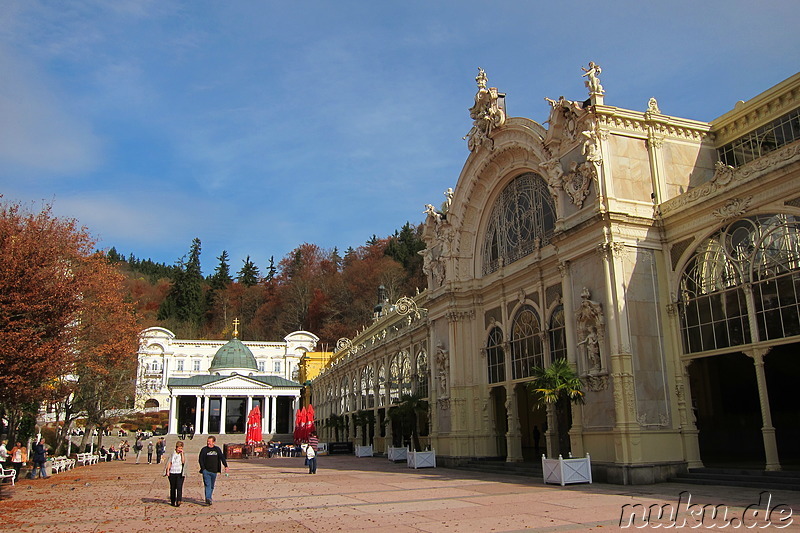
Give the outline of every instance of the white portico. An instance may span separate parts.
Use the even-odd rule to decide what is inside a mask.
[[[299,384],[277,376],[253,376],[233,374],[229,375],[200,375],[189,378],[173,378],[169,380],[170,399],[169,424],[169,434],[179,434],[183,425],[193,424],[195,434],[213,434],[244,433],[248,413],[258,405],[262,414],[262,430],[265,434],[290,433],[301,390]]]
[[[246,421],[251,410],[258,405],[262,414],[262,433],[291,433],[295,412],[298,406],[301,388],[300,384],[275,375],[259,375],[259,367],[253,352],[238,339],[236,330],[233,338],[215,352],[207,374],[200,374],[185,378],[172,378],[168,380],[167,387],[169,391],[169,433],[174,434],[190,432],[196,434],[210,434],[245,433]]]

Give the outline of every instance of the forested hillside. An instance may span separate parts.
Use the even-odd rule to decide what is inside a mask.
[[[221,339],[230,336],[234,317],[240,320],[240,337],[244,340],[280,340],[293,330],[307,330],[321,337],[320,349],[332,349],[337,339],[344,336],[352,337],[356,331],[371,320],[379,286],[384,286],[390,302],[414,294],[425,287],[420,251],[425,248],[421,238],[421,227],[407,224],[393,235],[382,239],[375,237],[356,249],[348,248],[342,255],[337,248],[325,250],[313,244],[302,244],[276,263],[274,258],[260,268],[249,255],[236,270],[225,250],[218,256],[215,271],[204,277],[200,267],[201,241],[194,238],[186,255],[171,266],[122,255],[112,247],[107,257],[124,271],[130,297],[136,308],[142,327],[159,326],[168,328],[181,338]]]

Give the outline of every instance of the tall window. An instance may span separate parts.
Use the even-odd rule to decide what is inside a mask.
[[[180,359],[176,361],[176,371],[181,372],[184,370],[184,361],[181,359]]]
[[[412,378],[411,363],[408,352],[402,351],[400,354],[400,395],[410,395],[412,392]]]
[[[389,377],[388,382],[390,398],[392,403],[399,401],[400,391],[401,368],[400,353],[392,358],[389,370]]]
[[[375,374],[374,369],[372,365],[367,365],[364,370],[364,377],[366,397],[366,404],[365,408],[370,409],[375,406]]]
[[[193,370],[194,372],[198,372],[200,371],[201,361],[199,360],[193,360]]]
[[[505,381],[505,357],[504,350],[502,346],[503,342],[503,335],[502,331],[499,327],[495,327],[490,331],[487,343],[487,352],[488,380],[490,384],[497,383]]]
[[[387,384],[386,373],[386,369],[385,365],[381,364],[378,370],[378,380],[379,406],[384,406],[386,401],[386,390]]]
[[[531,306],[524,306],[518,313],[512,325],[512,337],[511,341],[512,357],[512,377],[515,379],[531,377],[533,373],[533,368],[543,366],[543,349],[542,334],[538,315]]]
[[[566,347],[565,324],[564,310],[562,304],[556,307],[551,315],[548,334],[550,345],[550,363],[559,359],[566,359],[567,355]]]
[[[273,370],[276,373],[280,373],[281,371],[281,361],[274,361],[273,364],[274,365]]]
[[[429,389],[428,385],[429,381],[429,376],[428,360],[426,351],[423,349],[418,354],[416,360],[416,376],[415,380],[416,386],[416,393],[423,397],[427,397],[429,394]]]
[[[697,247],[684,269],[679,286],[679,300],[682,334],[685,353],[692,353],[800,335],[800,221],[792,215],[759,215],[733,221],[705,240]],[[757,330],[753,332],[750,327],[750,316],[755,319]],[[748,307],[747,290],[752,291],[752,306]]]
[[[258,364],[258,369],[260,373],[265,373],[265,362],[263,361],[259,361]]]
[[[532,253],[535,249],[548,243],[552,235],[555,223],[555,209],[545,181],[536,173],[524,173],[507,185],[495,202],[490,215],[483,244],[483,274],[487,275],[497,270],[501,264],[509,264]]]

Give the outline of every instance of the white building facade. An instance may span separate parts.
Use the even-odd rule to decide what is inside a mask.
[[[296,331],[286,336],[283,342],[241,341],[236,338],[229,341],[217,340],[193,340],[177,339],[174,333],[164,328],[153,327],[142,330],[140,337],[135,406],[140,409],[170,410],[169,427],[170,434],[179,433],[183,425],[192,425],[196,434],[244,432],[243,420],[254,406],[260,406],[263,418],[262,425],[264,433],[289,433],[292,429],[293,415],[298,406],[301,386],[294,381],[300,359],[306,352],[314,351],[319,339],[310,332]],[[240,356],[232,367],[230,354],[234,352]]]

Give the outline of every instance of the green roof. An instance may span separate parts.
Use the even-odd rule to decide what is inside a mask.
[[[235,376],[209,375],[202,374],[186,378],[170,378],[168,381],[168,387],[197,387],[207,385],[214,382],[228,379]],[[256,376],[236,375],[239,377],[259,382],[271,387],[280,388],[302,388],[299,383],[277,376]]]
[[[251,350],[247,347],[237,338],[233,338],[216,352],[209,370],[211,372],[222,369],[246,369],[258,371],[257,362]]]

